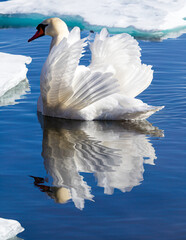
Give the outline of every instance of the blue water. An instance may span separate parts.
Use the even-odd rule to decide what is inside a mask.
[[[29,69],[27,76],[30,84],[31,92],[16,102],[19,104],[0,107],[0,217],[15,219],[19,221],[26,230],[18,235],[22,239],[29,240],[74,239],[89,240],[114,239],[120,240],[154,239],[185,239],[186,231],[186,139],[185,131],[186,127],[186,99],[185,95],[186,83],[186,34],[180,37],[159,42],[140,41],[143,62],[154,66],[154,78],[150,87],[138,97],[146,103],[159,106],[165,105],[164,109],[150,117],[143,125],[135,125],[119,122],[113,122],[93,123],[89,126],[82,122],[58,120],[37,116],[37,99],[39,95],[39,77],[41,68],[48,53],[49,37],[41,38],[28,44],[26,40],[36,32],[34,28],[18,28],[0,29],[0,51],[15,54],[29,55],[34,59],[28,67]],[[75,206],[74,200],[69,199],[66,204],[57,203],[56,191],[61,188],[75,189],[76,193],[82,196],[83,183],[94,197],[94,201],[86,200],[81,210]],[[87,65],[90,60],[89,51],[81,62]],[[64,181],[64,185],[60,186],[60,176]],[[54,176],[57,168],[59,170],[58,177]],[[88,32],[82,32],[83,37]],[[149,160],[150,155],[154,160],[153,166],[153,159]],[[31,176],[37,177],[35,181]],[[119,187],[113,189],[112,185]],[[153,128],[150,123],[157,128]],[[54,178],[56,183],[54,188]]]

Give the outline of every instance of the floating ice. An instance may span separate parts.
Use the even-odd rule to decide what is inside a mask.
[[[14,237],[19,233],[23,231],[24,231],[24,229],[20,224],[18,221],[14,220],[0,218],[0,240],[4,240],[9,239]]]
[[[31,59],[32,58],[19,55],[13,55],[5,53],[0,53],[0,97],[4,95],[7,91],[13,88],[19,84],[20,82],[26,78],[27,69],[25,64],[27,64],[31,63]]]
[[[106,26],[113,28],[130,28],[131,26],[135,29],[146,31],[163,31],[171,29],[186,27],[186,22],[184,19],[186,16],[186,0],[123,0],[117,0],[113,1],[107,0],[85,0],[82,5],[82,0],[53,0],[49,1],[41,0],[34,0],[30,1],[24,0],[11,0],[0,3],[0,14],[41,14],[47,16],[71,16],[71,19],[75,17],[79,22],[82,17],[82,21],[92,25]],[[13,15],[8,15],[10,19]],[[28,25],[28,20],[25,19]]]

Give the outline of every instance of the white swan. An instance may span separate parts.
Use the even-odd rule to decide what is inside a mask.
[[[86,45],[86,38],[80,40],[80,29],[76,26],[70,33],[65,23],[58,18],[50,18],[45,20],[37,26],[37,31],[35,35],[27,41],[29,42],[41,36],[48,35],[52,37],[49,55],[42,69],[40,83],[41,95],[38,100],[38,111],[45,115],[62,118],[88,120],[98,120],[145,119],[155,112],[163,108],[150,106],[135,98],[138,95],[148,87],[152,80],[153,74],[151,67],[141,63],[140,56],[140,48],[136,40],[128,34],[120,34],[110,37],[106,29],[103,29],[100,33],[96,35],[94,42],[90,44],[92,56],[90,65],[87,67],[79,65],[79,61]]]

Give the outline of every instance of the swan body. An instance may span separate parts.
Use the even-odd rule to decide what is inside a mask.
[[[50,48],[50,52],[41,72],[40,83],[41,94],[38,100],[38,111],[45,115],[49,116],[69,119],[90,120],[140,120],[145,119],[155,112],[163,108],[150,106],[135,98],[149,86],[153,77],[153,72],[151,67],[141,63],[140,56],[140,48],[136,40],[128,34],[120,34],[110,37],[106,29],[102,29],[101,33],[96,35],[94,42],[89,44],[92,56],[90,65],[87,67],[79,65],[79,62],[85,50],[84,49],[87,44],[87,38],[80,39],[80,30],[77,26],[69,32],[65,23],[58,18],[50,18],[45,20],[37,26],[38,31],[29,41],[33,40],[44,35],[50,35],[52,39]]]

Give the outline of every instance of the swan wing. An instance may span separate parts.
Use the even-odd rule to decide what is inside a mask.
[[[117,80],[113,78],[113,73],[109,72],[103,72],[94,70],[84,66],[79,66],[79,61],[84,51],[84,47],[86,46],[85,39],[80,39],[80,29],[76,26],[70,33],[68,37],[63,39],[58,46],[54,46],[51,51],[42,70],[41,77],[41,89],[42,97],[44,104],[50,107],[59,107],[63,109],[74,109],[79,110],[103,98],[119,91],[118,88],[118,84]]]
[[[113,74],[109,72],[105,73],[100,72],[96,71],[92,71],[87,67],[83,66],[79,66],[76,71],[76,72],[73,83],[73,87],[74,91],[73,95],[69,99],[66,104],[67,104],[68,108],[72,108],[78,110],[80,110],[98,101],[99,100],[118,92],[118,87],[119,87],[118,83],[116,79],[113,79]]]
[[[92,53],[92,58],[90,66],[89,65],[90,69],[96,69],[105,72],[110,71],[113,73],[113,77],[119,81],[120,87],[120,93],[130,97],[134,97],[138,95],[147,88],[150,84],[152,80],[153,76],[153,72],[151,69],[151,67],[141,63],[140,56],[140,48],[137,41],[131,36],[124,33],[109,37],[106,29],[104,28],[100,33],[96,35],[94,42],[90,44],[90,48]]]
[[[80,29],[76,26],[69,34],[68,39],[64,38],[59,45],[55,46],[51,49],[50,53],[43,67],[41,74],[41,92],[43,101],[49,106],[65,105],[65,102],[73,95],[73,91],[72,84],[75,72],[78,65],[83,52],[83,48],[85,45],[84,39],[80,39]]]

